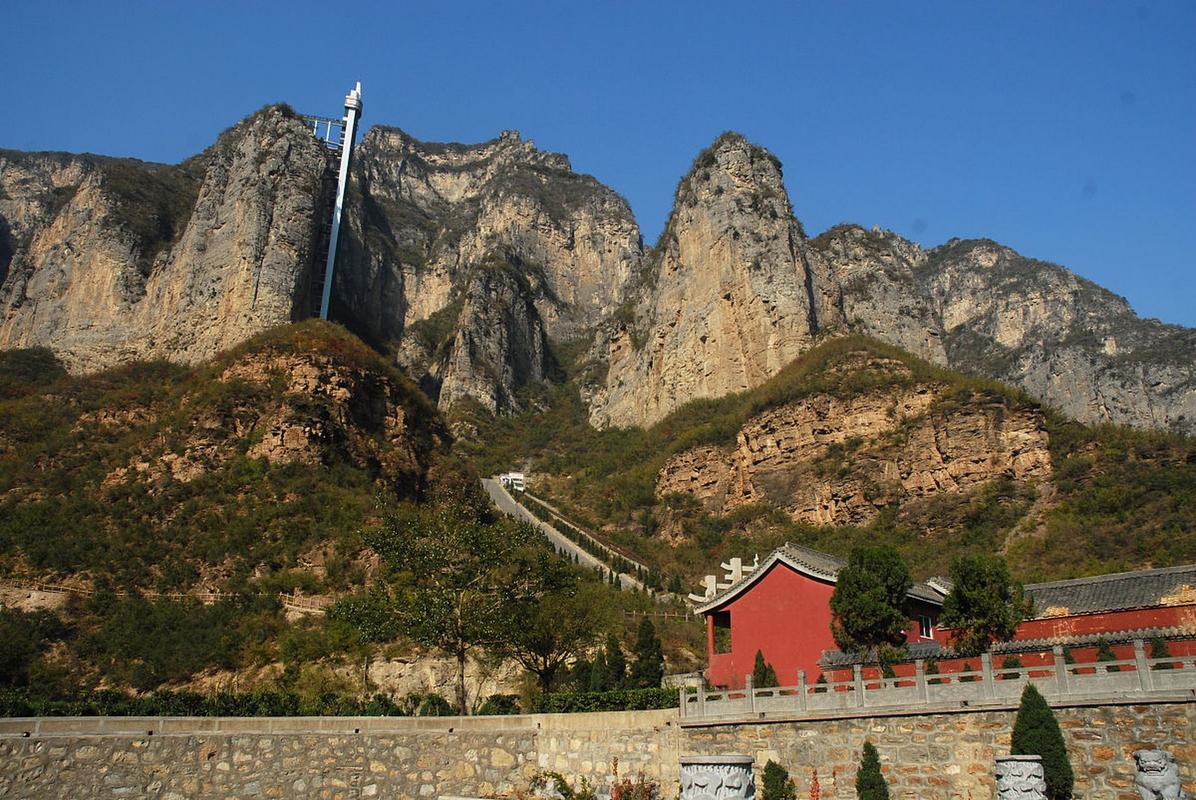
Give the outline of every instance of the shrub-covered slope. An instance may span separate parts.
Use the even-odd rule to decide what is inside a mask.
[[[373,512],[376,491],[412,498],[420,489],[433,456],[448,440],[434,409],[413,385],[352,336],[331,325],[314,321],[271,330],[196,369],[160,362],[131,364],[91,376],[64,377],[46,352],[4,352],[0,371],[9,375],[0,404],[0,569],[8,578],[70,579],[82,586],[109,579],[116,587],[185,592],[200,587],[212,591],[288,583],[287,571],[302,567],[308,589],[344,587],[357,546],[356,533]]]

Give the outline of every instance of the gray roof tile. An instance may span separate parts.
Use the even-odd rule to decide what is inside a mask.
[[[1158,606],[1167,604],[1196,603],[1196,564],[1173,567],[1118,573],[1092,577],[1026,585],[1026,594],[1033,599],[1037,617],[1084,614]]]

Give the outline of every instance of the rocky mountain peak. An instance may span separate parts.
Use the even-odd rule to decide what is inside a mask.
[[[25,154],[0,159],[0,226],[8,267],[0,271],[0,347],[49,346],[75,371],[89,371],[134,359],[164,357],[187,362],[202,360],[266,328],[292,320],[297,307],[305,306],[316,231],[316,212],[325,165],[323,149],[299,119],[285,105],[264,108],[226,132],[201,155],[175,166],[85,155]]]
[[[793,215],[778,159],[738,134],[726,132],[696,158],[689,174],[679,184],[674,208],[656,249],[629,323],[614,327],[598,344],[599,356],[610,364],[605,385],[591,394],[591,421],[597,425],[649,425],[689,400],[741,391],[760,384],[809,347],[823,320],[835,318],[830,284],[819,263],[808,260],[804,233]]]

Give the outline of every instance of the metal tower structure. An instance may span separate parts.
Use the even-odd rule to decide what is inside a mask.
[[[318,317],[327,320],[328,315],[344,201],[353,149],[362,112],[361,85],[359,80],[355,88],[346,96],[344,105],[345,113],[341,120],[305,115],[304,119],[312,126],[313,134],[329,148],[329,155],[338,162],[337,185],[330,217],[325,221],[324,240],[327,250],[324,270],[321,278],[313,284],[313,294],[319,293]]]

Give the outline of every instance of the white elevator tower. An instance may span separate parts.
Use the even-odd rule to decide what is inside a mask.
[[[345,195],[356,135],[362,113],[361,84],[358,80],[354,89],[345,97],[345,115],[341,120],[308,115],[303,116],[312,127],[313,134],[330,150],[329,154],[338,160],[338,176],[335,197],[331,215],[325,220],[327,225],[325,240],[327,244],[326,261],[321,281],[316,281],[314,287],[320,294],[318,315],[320,319],[328,319],[329,309]]]

